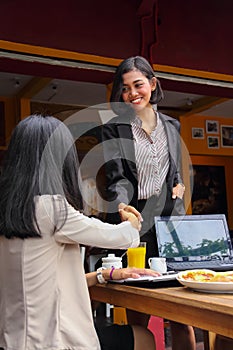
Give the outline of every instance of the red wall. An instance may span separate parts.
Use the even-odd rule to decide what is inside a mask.
[[[232,21],[233,1],[229,0],[216,1],[212,0],[138,0],[97,1],[95,0],[81,1],[68,0],[64,2],[54,1],[33,1],[29,0],[13,1],[3,0],[1,4],[0,19],[0,39],[5,40],[98,55],[115,58],[125,58],[132,55],[141,54],[151,59],[152,63],[229,74],[233,74],[233,48],[232,44],[233,30]]]
[[[153,51],[153,56],[156,63],[200,70],[229,74],[233,74],[233,47],[232,43],[233,31],[232,19],[233,7],[233,1],[229,0],[159,0],[159,9],[158,13],[161,23],[159,27],[158,44]]]

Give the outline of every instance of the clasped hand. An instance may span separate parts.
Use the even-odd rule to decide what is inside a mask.
[[[139,231],[141,230],[141,223],[143,220],[141,214],[133,207],[129,205],[123,204],[125,203],[120,203],[118,207],[120,216],[122,221],[130,221],[131,225]]]

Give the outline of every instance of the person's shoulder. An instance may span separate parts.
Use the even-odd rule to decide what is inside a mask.
[[[178,122],[178,123],[180,122],[176,119],[170,116],[160,112],[157,112],[159,116],[160,119],[166,121]]]
[[[108,125],[109,124],[117,124],[119,121],[120,120],[118,115],[116,115],[113,117],[109,120],[108,120],[106,124]]]
[[[119,115],[121,114],[117,115],[116,115],[107,122],[107,124],[117,124],[128,123],[128,119],[123,115]]]
[[[56,201],[60,201],[64,200],[64,196],[63,196],[59,194],[52,194],[54,195],[46,194],[42,194],[44,195],[39,195],[35,196],[34,200],[36,204],[37,203],[40,203]]]
[[[35,206],[37,209],[38,210],[44,209],[48,212],[50,212],[54,206],[57,207],[61,207],[61,204],[63,204],[67,202],[64,196],[63,196],[59,194],[53,195],[46,194],[44,195],[39,195],[34,197]]]
[[[169,122],[175,125],[179,126],[180,124],[180,122],[176,119],[172,117],[167,115],[160,112],[158,112],[159,118],[164,122]]]
[[[119,114],[110,119],[108,122],[103,125],[103,130],[114,130],[118,132],[117,130],[122,129],[122,126],[125,130],[125,127],[130,128],[131,128],[131,123],[130,119],[125,117],[125,116]]]

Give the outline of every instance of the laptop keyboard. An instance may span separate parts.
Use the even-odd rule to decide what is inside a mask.
[[[219,271],[226,271],[233,270],[233,261],[231,260],[227,260],[223,261],[219,260],[211,260],[209,261],[199,261],[171,262],[167,262],[167,266],[169,270],[180,271],[192,269],[209,269]]]

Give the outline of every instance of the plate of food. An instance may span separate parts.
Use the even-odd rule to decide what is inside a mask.
[[[205,269],[188,270],[184,271],[178,273],[176,278],[181,284],[197,291],[212,293],[233,293],[233,271],[220,272],[216,272],[212,270]]]

